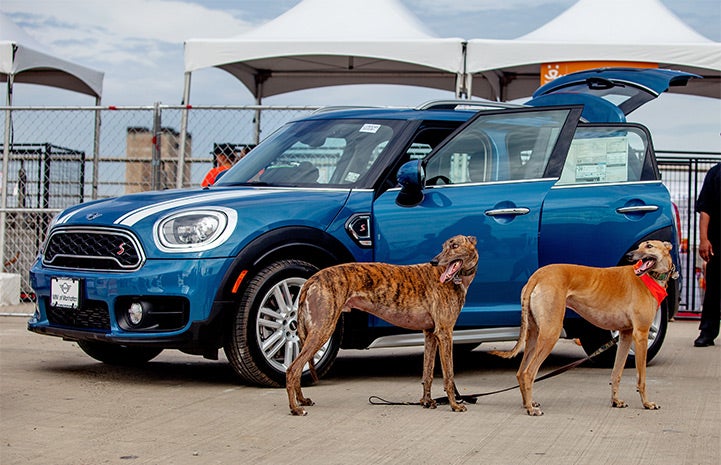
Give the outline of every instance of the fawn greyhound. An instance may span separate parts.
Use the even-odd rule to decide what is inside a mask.
[[[453,377],[452,334],[455,323],[464,303],[468,288],[475,276],[478,260],[475,237],[468,236],[455,236],[445,241],[442,251],[429,263],[410,265],[394,265],[382,263],[350,263],[338,265],[321,270],[306,281],[299,296],[298,317],[298,333],[302,346],[300,353],[286,371],[286,386],[291,414],[304,416],[306,412],[299,404],[305,406],[313,405],[311,399],[304,397],[301,390],[301,374],[306,363],[310,364],[311,374],[316,378],[313,363],[313,356],[331,336],[342,312],[356,309],[367,312],[400,327],[424,332],[423,396],[420,403],[426,408],[435,408],[436,404],[430,395],[436,351],[439,351],[445,388],[452,410],[460,412],[467,409],[454,398],[455,386]]]
[[[540,366],[552,350],[561,333],[566,308],[570,308],[594,325],[604,329],[619,331],[620,337],[611,378],[613,407],[627,407],[626,403],[618,398],[618,390],[622,373],[632,341],[635,345],[635,361],[638,375],[637,386],[644,409],[659,409],[658,405],[648,400],[646,394],[646,362],[648,333],[657,310],[666,293],[666,286],[669,279],[677,277],[670,253],[672,247],[670,243],[653,240],[643,242],[627,256],[637,263],[633,266],[621,266],[606,268],[598,268],[566,264],[553,264],[541,268],[531,275],[521,294],[522,314],[520,336],[514,348],[509,351],[495,351],[491,353],[507,358],[517,355],[525,344],[525,350],[517,375],[524,407],[529,415],[536,416],[543,414],[539,404],[532,400],[533,383]]]

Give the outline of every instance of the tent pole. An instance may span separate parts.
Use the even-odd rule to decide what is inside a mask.
[[[11,121],[12,115],[11,107],[12,105],[12,95],[14,76],[13,72],[7,75],[7,84],[5,124],[3,154],[0,187],[1,192],[0,213],[0,272],[4,272],[5,254],[6,224],[7,192],[8,173],[11,137],[10,134],[12,127]]]
[[[472,95],[470,91],[470,81],[468,76],[466,62],[467,64],[467,42],[464,41],[462,44],[462,72],[457,74],[456,81],[456,98],[471,99]]]
[[[182,103],[183,107],[181,114],[180,138],[176,178],[176,188],[183,188],[184,176],[184,168],[186,156],[187,135],[187,131],[189,112],[190,107],[189,103],[191,79],[191,72],[187,71],[185,74],[184,90]],[[191,180],[187,180],[189,185]]]

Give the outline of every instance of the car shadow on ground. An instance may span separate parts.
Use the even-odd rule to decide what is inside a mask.
[[[143,383],[166,385],[181,383],[194,383],[202,385],[254,386],[240,380],[224,357],[216,361],[168,350],[148,363],[138,366],[122,366],[105,364],[91,359],[75,359],[70,362],[66,359],[45,360],[34,369],[45,373],[50,372],[58,376],[73,377],[83,380],[91,379],[95,381],[132,384]],[[420,379],[423,367],[423,349],[418,347],[404,349],[342,350],[324,380],[348,380],[374,378],[399,378]],[[504,359],[479,349],[471,350],[463,349],[454,351],[454,371],[456,376],[480,372],[506,374],[514,379],[522,354],[512,359]],[[582,356],[568,351],[550,354],[542,365],[540,375],[575,361]],[[440,362],[436,356],[435,379],[441,379],[442,375]]]

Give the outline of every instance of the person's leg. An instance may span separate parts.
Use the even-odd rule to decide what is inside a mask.
[[[720,270],[721,266],[721,257],[715,256],[707,263],[706,270],[706,290],[703,303],[701,319],[699,327],[700,333],[694,344],[697,346],[704,346],[713,345],[713,340],[719,335],[721,314],[721,274]]]

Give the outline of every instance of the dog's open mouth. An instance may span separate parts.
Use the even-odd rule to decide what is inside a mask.
[[[639,260],[634,266],[634,271],[637,276],[640,276],[650,270],[653,269],[656,264],[656,259],[651,257],[646,257]]]
[[[461,260],[455,260],[450,263],[440,277],[440,283],[444,283],[451,279],[453,279],[457,273],[461,268],[463,261]]]

